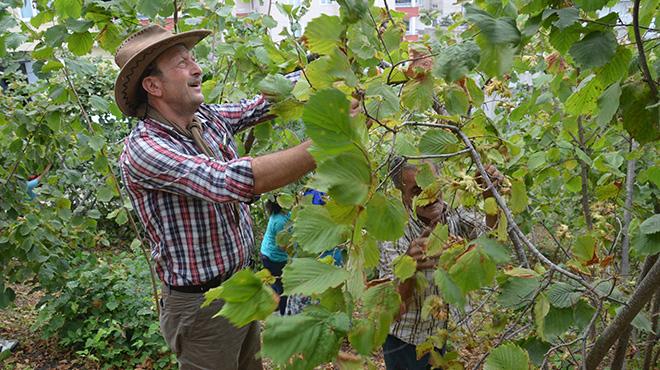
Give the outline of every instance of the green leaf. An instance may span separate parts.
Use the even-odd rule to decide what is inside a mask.
[[[487,358],[484,366],[484,370],[528,370],[530,361],[527,352],[518,346],[510,342],[498,347],[491,351]]]
[[[545,318],[548,313],[550,309],[550,303],[544,293],[540,293],[535,302],[533,310],[534,320],[535,325],[537,334],[542,338],[545,339]]]
[[[365,105],[369,115],[379,120],[386,118],[399,111],[400,107],[399,97],[398,96],[395,87],[384,84],[379,81],[370,85],[367,89],[365,95],[366,101]]]
[[[380,347],[384,342],[389,332],[389,329],[394,317],[398,312],[400,307],[401,301],[400,297],[393,283],[391,282],[368,288],[363,297],[363,305],[361,309],[364,313],[365,318],[357,321],[349,334],[349,341],[358,352],[363,355],[367,355]]]
[[[510,70],[513,63],[514,56],[516,52],[516,48],[507,44],[496,45],[491,43],[482,35],[478,35],[476,39],[481,51],[481,55],[479,68],[489,76],[502,76]]]
[[[107,100],[102,97],[97,95],[94,95],[90,97],[89,101],[91,106],[95,109],[99,111],[107,111],[109,107],[109,104]]]
[[[68,17],[75,19],[80,18],[82,10],[82,0],[54,0],[53,6],[57,15],[63,18]]]
[[[7,287],[0,291],[0,309],[3,309],[7,307],[14,301],[16,296],[14,291],[10,288]]]
[[[372,236],[379,240],[395,240],[403,236],[405,226],[408,219],[407,214],[400,200],[391,197],[387,197],[379,193],[375,193],[367,205],[366,211],[367,213],[366,229]]]
[[[523,307],[532,303],[532,299],[537,289],[539,288],[540,284],[539,278],[535,276],[529,277],[510,277],[501,287],[501,292],[498,297],[497,302],[504,307],[516,309]]]
[[[632,52],[627,48],[623,46],[618,46],[614,57],[605,65],[597,70],[597,77],[605,87],[606,86],[621,80],[626,77],[632,57]]]
[[[430,75],[425,75],[421,78],[410,81],[404,85],[401,100],[404,106],[409,109],[414,111],[421,112],[428,110],[431,106],[433,101],[433,79]]]
[[[338,224],[330,217],[327,208],[318,206],[312,205],[306,207],[301,210],[295,220],[293,228],[294,232],[293,237],[300,244],[303,249],[312,253],[320,253],[336,246],[346,240],[344,235],[347,231],[347,226]]]
[[[550,302],[552,306],[560,308],[565,308],[570,307],[577,303],[583,293],[575,287],[569,284],[562,282],[558,282],[551,285],[548,290],[547,294]]]
[[[289,95],[293,89],[293,85],[287,78],[280,74],[272,74],[267,76],[259,83],[258,87],[261,92],[267,95],[274,97],[274,101],[279,101],[283,99]]]
[[[510,205],[512,213],[520,213],[524,212],[527,208],[528,202],[528,198],[525,183],[519,180],[512,180]]]
[[[579,11],[575,8],[569,7],[567,8],[563,8],[556,11],[558,17],[557,21],[553,22],[553,25],[557,26],[560,29],[564,29],[572,25],[578,21],[579,15]]]
[[[485,236],[481,236],[470,243],[476,245],[486,254],[491,258],[494,263],[499,264],[508,263],[511,259],[509,251],[502,244],[495,240]]]
[[[96,189],[96,197],[98,201],[103,202],[107,202],[111,200],[114,196],[115,194],[115,190],[113,187],[106,185]]]
[[[442,48],[441,53],[435,59],[433,69],[434,76],[443,79],[448,82],[456,81],[475,68],[479,64],[480,58],[480,50],[478,45],[472,41],[467,41],[461,44],[452,45]]]
[[[565,333],[570,328],[573,323],[573,310],[570,308],[555,308],[554,306],[550,306],[548,313],[545,318],[544,323],[544,339],[545,339],[551,342],[556,342],[559,336]]]
[[[581,27],[577,24],[562,30],[556,27],[552,27],[549,36],[549,40],[551,45],[558,51],[562,54],[567,53],[570,47],[577,42],[580,38],[581,31]]]
[[[67,40],[68,47],[71,52],[75,55],[80,56],[85,55],[91,52],[94,41],[94,39],[90,32],[84,32],[82,33],[75,33],[70,36]]]
[[[573,245],[572,250],[573,255],[577,258],[583,263],[591,260],[596,252],[596,241],[590,233],[586,235],[582,235],[578,237]]]
[[[443,251],[444,244],[447,240],[449,235],[448,226],[442,223],[438,223],[428,237],[426,253],[427,256],[439,256]]]
[[[650,143],[660,138],[660,131],[659,108],[657,104],[652,108],[648,107],[656,103],[651,96],[651,92],[646,83],[640,81],[624,85],[620,99],[621,103],[621,114],[623,118],[623,126],[630,135],[642,144]]]
[[[440,291],[443,299],[447,302],[457,307],[462,310],[466,303],[465,295],[458,286],[454,282],[446,271],[441,268],[437,268],[434,274],[434,280]]]
[[[656,214],[652,216],[651,216],[641,223],[640,228],[640,232],[644,234],[654,234],[660,232],[660,214]]]
[[[329,54],[335,47],[340,39],[341,35],[345,31],[345,27],[341,23],[340,17],[334,16],[329,16],[322,13],[320,16],[313,19],[306,25],[304,36],[307,45],[310,51],[321,54]]]
[[[318,92],[311,97],[305,106],[303,114],[303,120],[305,124],[307,135],[313,140],[315,144],[324,149],[345,150],[349,149],[353,147],[352,143],[356,136],[349,119],[349,102],[341,91],[334,89],[326,89]]]
[[[495,263],[491,259],[481,248],[472,248],[459,257],[455,264],[450,268],[449,273],[450,277],[462,291],[466,293],[470,291],[475,290],[488,285],[493,281],[495,275],[496,269]]]
[[[506,17],[495,18],[486,12],[470,4],[464,5],[465,11],[465,18],[470,22],[476,24],[476,25],[491,44],[510,44],[517,45],[520,41],[521,36],[514,19]]]
[[[599,10],[608,3],[609,0],[576,0],[575,3],[580,9],[587,11],[592,11]]]
[[[282,280],[284,287],[284,295],[300,294],[305,295],[320,294],[330,288],[334,288],[340,285],[349,278],[349,273],[345,269],[323,263],[311,258],[294,258],[284,269]]]
[[[410,255],[404,254],[397,257],[393,260],[393,270],[394,274],[399,280],[404,281],[410,278],[415,275],[416,269],[416,262]]]
[[[632,247],[636,252],[638,254],[642,256],[654,255],[660,252],[660,233],[650,234],[645,234],[640,231],[633,242]]]
[[[464,91],[460,88],[455,86],[451,86],[444,91],[445,106],[448,112],[453,115],[465,115],[469,107],[469,100],[467,96]]]
[[[337,2],[340,6],[340,13],[344,21],[350,24],[354,23],[358,21],[364,17],[369,11],[369,2],[366,0],[337,0]]]
[[[212,289],[205,293],[205,300],[202,307],[206,307],[213,301],[219,299],[225,300],[221,310],[216,315],[224,316],[233,324],[238,327],[242,327],[255,320],[262,320],[269,316],[277,306],[276,296],[270,287],[266,285],[251,271],[246,269],[238,272],[233,275],[220,286]]]
[[[529,157],[527,165],[529,170],[532,171],[546,164],[547,160],[546,155],[547,157],[546,152],[541,151],[543,152],[538,152],[531,155]]]
[[[369,165],[363,155],[351,152],[347,152],[331,158],[323,162],[317,169],[314,183],[314,187],[329,192],[330,197],[336,200],[338,204],[352,204],[356,205],[364,203],[368,195],[371,183],[371,174]]]
[[[454,135],[447,131],[439,129],[433,129],[424,133],[421,138],[419,144],[419,151],[423,154],[440,154],[449,153],[455,151],[457,148],[458,141]]]
[[[271,316],[266,320],[263,335],[263,346],[262,351],[263,355],[273,360],[276,365],[294,369],[311,369],[320,364],[333,360],[339,351],[343,339],[349,329],[350,321],[349,317],[343,312],[331,312],[319,307],[308,307],[303,313],[291,316]]]
[[[610,122],[618,109],[619,105],[619,100],[621,93],[621,89],[620,85],[617,81],[605,90],[605,91],[598,100],[599,113],[597,117],[596,122],[600,125],[604,125]]]
[[[588,78],[582,81],[575,92],[566,100],[565,107],[567,112],[574,115],[588,114],[596,110],[597,104],[597,100],[603,90],[603,87],[599,79],[592,75]]]
[[[613,33],[609,32],[596,31],[585,35],[580,41],[576,43],[570,48],[569,52],[579,66],[583,68],[591,68],[603,66],[611,60],[615,53],[618,45],[616,38]]]
[[[484,209],[487,215],[491,215],[492,216],[497,215],[499,209],[497,203],[496,199],[493,197],[489,197],[484,200]]]

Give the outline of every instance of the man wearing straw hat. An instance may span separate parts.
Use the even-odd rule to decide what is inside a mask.
[[[139,122],[126,139],[120,162],[122,177],[134,207],[147,233],[158,274],[163,283],[160,320],[162,333],[169,346],[176,354],[181,369],[262,369],[261,361],[255,357],[260,348],[259,326],[256,322],[241,328],[234,327],[224,317],[212,318],[221,308],[223,302],[217,301],[202,309],[203,293],[219,285],[235,272],[249,265],[254,239],[248,203],[257,195],[289,184],[315,168],[315,162],[307,151],[310,141],[280,152],[257,157],[239,157],[234,140],[235,133],[268,119],[269,104],[263,95],[236,104],[206,105],[201,89],[202,71],[189,51],[211,31],[199,30],[175,34],[153,24],[128,37],[118,49],[115,59],[121,69],[115,85],[115,96],[118,106],[127,116],[139,118]]]

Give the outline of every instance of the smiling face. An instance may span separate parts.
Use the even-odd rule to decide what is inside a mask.
[[[404,169],[401,174],[401,185],[402,199],[405,206],[409,209],[413,209],[413,201],[414,197],[419,196],[422,192],[422,188],[418,185],[416,180],[417,168],[411,166]],[[415,211],[418,218],[427,224],[430,224],[440,218],[444,209],[444,204],[442,200],[442,194],[438,193],[436,201],[422,207],[414,207]]]
[[[163,52],[155,61],[157,72],[147,77],[143,81],[143,86],[150,96],[150,99],[158,99],[180,112],[190,113],[195,112],[200,105],[204,102],[204,97],[201,90],[202,76],[202,71],[191,53],[185,46],[180,44],[172,47]]]

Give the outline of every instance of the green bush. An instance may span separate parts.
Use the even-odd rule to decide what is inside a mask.
[[[133,368],[137,365],[145,364],[157,369],[170,368],[175,362],[174,356],[169,350],[160,334],[158,320],[151,292],[148,266],[140,256],[129,253],[101,257],[88,253],[79,253],[71,264],[71,268],[57,281],[45,288],[50,292],[39,303],[39,315],[33,329],[40,329],[44,337],[58,336],[60,345],[75,349],[77,354],[97,362],[104,368]]]

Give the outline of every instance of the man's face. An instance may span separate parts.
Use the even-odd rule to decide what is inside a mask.
[[[161,74],[153,76],[158,79],[160,84],[161,99],[170,105],[178,108],[183,111],[190,111],[194,112],[204,101],[204,97],[201,90],[202,76],[202,70],[195,61],[193,56],[187,48],[183,45],[176,45],[162,53],[156,60],[156,65]]]
[[[413,199],[422,193],[421,187],[417,184],[416,179],[417,169],[413,167],[402,170],[402,198],[403,202],[409,209],[413,209]],[[438,197],[436,201],[428,205],[421,207],[416,207],[414,208],[418,218],[425,222],[429,223],[438,219],[441,215],[443,211],[442,195],[438,193]]]

